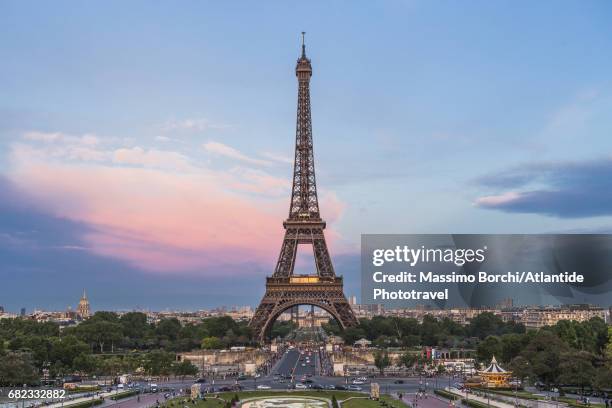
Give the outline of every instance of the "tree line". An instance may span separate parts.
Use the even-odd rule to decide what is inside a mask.
[[[193,350],[205,345],[204,338],[213,343],[212,348],[224,348],[236,345],[253,345],[250,330],[245,322],[237,322],[228,316],[208,318],[197,324],[182,324],[175,318],[163,319],[156,323],[149,323],[145,314],[137,312],[127,313],[121,316],[111,312],[97,312],[90,318],[75,326],[66,327],[60,330],[59,324],[51,322],[39,322],[21,318],[0,320],[0,385],[35,383],[45,369],[51,379],[72,374],[113,376],[141,368],[149,375],[189,375],[197,373],[197,369],[188,363],[176,362],[176,353]]]
[[[493,313],[486,312],[480,314],[463,326],[447,318],[438,320],[431,316],[425,316],[422,322],[411,318],[389,317],[375,317],[371,319],[360,319],[358,326],[342,331],[336,323],[331,321],[324,327],[328,333],[341,336],[347,344],[352,344],[359,339],[366,338],[382,350],[375,354],[375,361],[378,368],[391,364],[382,349],[389,347],[402,347],[407,348],[421,346],[473,349],[476,361],[484,368],[494,356],[519,379],[554,387],[565,385],[602,390],[612,387],[612,328],[598,317],[582,322],[563,320],[554,325],[535,330],[528,330],[521,324],[506,322]],[[423,359],[413,352],[406,352],[396,364],[410,367],[423,364]]]

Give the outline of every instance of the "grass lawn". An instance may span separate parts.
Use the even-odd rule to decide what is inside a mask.
[[[236,393],[241,400],[258,397],[276,397],[285,396],[298,397],[300,396],[318,398],[331,399],[334,394],[338,400],[344,400],[351,397],[362,397],[368,394],[343,391],[295,391],[291,392],[279,391],[246,391],[244,392],[228,392],[216,394],[222,399],[226,401],[231,400]],[[199,399],[195,405],[189,403],[185,403],[186,397],[181,397],[169,401],[162,405],[162,407],[169,408],[182,408],[185,406],[196,408],[222,408],[225,404],[220,400],[207,397],[205,401]],[[347,408],[360,408],[381,407],[380,402],[363,399],[353,399],[342,405]],[[402,402],[393,399],[387,396],[382,396],[381,399],[387,402],[389,407],[401,408],[405,408],[408,406]]]
[[[546,398],[542,395],[538,395],[525,391],[517,391],[516,396],[519,398],[531,400],[542,400]],[[506,390],[500,390],[488,389],[478,388],[478,390],[485,393],[488,392],[492,394],[497,394],[510,397],[514,397],[515,395],[514,391]]]
[[[380,402],[367,399],[354,399],[342,404],[342,408],[366,408],[375,407],[380,408],[381,406]],[[405,408],[409,406],[399,400],[395,400],[390,397],[386,396],[382,396],[381,399],[386,402],[388,407],[399,408]]]
[[[568,403],[571,407],[582,408],[580,407],[584,407],[586,408],[587,406],[588,405],[582,403],[582,402],[577,403],[575,398],[565,397],[561,397],[557,399],[562,402]],[[604,408],[606,404],[600,403],[592,403],[587,407],[593,408]]]

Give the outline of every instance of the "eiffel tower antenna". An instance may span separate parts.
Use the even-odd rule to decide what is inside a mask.
[[[273,275],[266,280],[266,292],[250,323],[253,333],[260,342],[266,341],[273,323],[281,313],[297,305],[312,305],[325,310],[335,318],[342,328],[356,325],[357,321],[352,310],[343,293],[343,280],[341,276],[336,276],[323,232],[326,226],[320,215],[315,174],[310,95],[310,79],[312,75],[312,65],[305,52],[304,32],[302,32],[302,53],[297,62],[295,70],[298,83],[298,93],[295,150],[292,190],[288,217],[283,223],[285,234],[278,260]],[[316,270],[307,275],[294,275],[296,256],[299,244],[308,244],[312,246]]]

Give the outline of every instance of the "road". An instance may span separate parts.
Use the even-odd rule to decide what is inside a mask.
[[[255,380],[251,379],[238,382],[245,389],[255,389],[257,385],[265,385],[276,390],[285,390],[295,384],[302,383],[302,379],[309,382],[310,387],[317,386],[328,387],[332,385],[336,387],[351,385],[352,378],[320,376],[320,357],[317,350],[307,350],[289,349],[273,368],[268,376],[262,377]],[[381,393],[397,393],[412,394],[417,392],[421,389],[427,389],[431,395],[435,384],[442,388],[449,383],[449,378],[440,376],[437,381],[433,379],[421,379],[417,377],[411,378],[385,378],[367,379],[364,384],[358,384],[362,392],[370,392],[370,382],[377,382],[380,386]],[[309,362],[305,361],[308,355]]]

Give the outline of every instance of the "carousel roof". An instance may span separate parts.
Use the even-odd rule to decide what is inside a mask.
[[[494,355],[489,366],[481,372],[484,373],[507,373],[508,371],[502,368],[497,362],[495,357]]]

